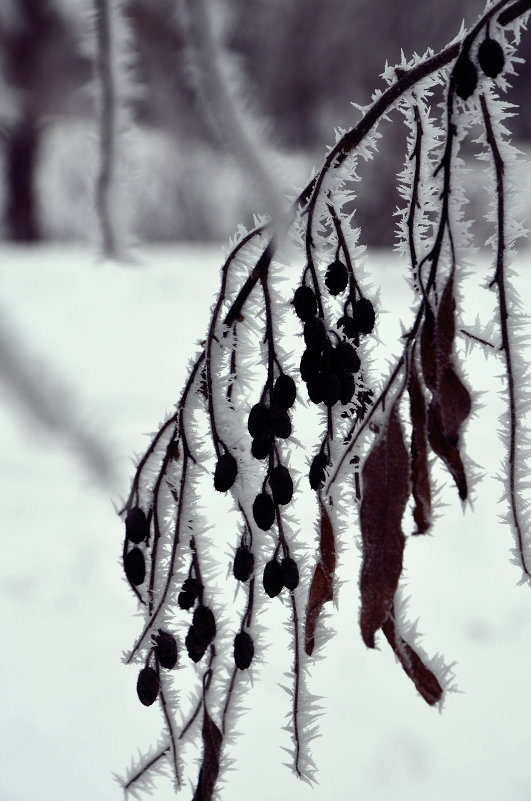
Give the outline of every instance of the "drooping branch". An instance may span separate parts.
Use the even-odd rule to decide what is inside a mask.
[[[255,650],[262,647],[257,622],[259,604],[285,600],[290,610],[290,724],[294,772],[305,779],[312,775],[307,745],[311,733],[304,679],[307,663],[322,649],[322,608],[334,598],[336,548],[344,523],[342,500],[350,490],[359,506],[363,549],[360,581],[362,638],[370,649],[383,634],[418,694],[431,706],[440,703],[446,689],[444,670],[425,655],[398,611],[407,533],[406,510],[412,509],[416,535],[428,531],[432,522],[431,456],[441,460],[464,502],[470,489],[461,437],[471,409],[471,398],[459,374],[455,352],[458,285],[463,278],[462,251],[468,244],[458,150],[485,105],[481,92],[496,79],[493,63],[511,64],[515,51],[502,24],[517,26],[518,13],[528,13],[529,3],[495,2],[463,38],[434,56],[416,57],[384,72],[389,87],[379,94],[355,127],[338,138],[317,175],[299,195],[286,218],[242,234],[223,265],[220,289],[203,346],[173,417],[163,425],[140,462],[126,507],[124,565],[149,563],[146,572],[131,567],[128,577],[147,614],[143,630],[127,660],[140,663],[154,683],[151,693],[139,692],[140,701],[154,703],[158,688],[169,735],[145,767],[146,773],[171,753],[175,778],[179,779],[175,744],[194,737],[202,752],[199,774],[194,777],[194,799],[212,799],[231,722],[254,669]],[[399,212],[399,233],[415,297],[413,314],[387,375],[375,390],[370,343],[379,321],[377,303],[363,270],[359,230],[354,229],[352,207],[359,158],[377,152],[378,124],[398,107],[410,131],[400,188],[406,207]],[[232,494],[238,526],[229,525],[232,564],[225,581],[242,591],[221,615],[218,587],[224,558],[200,521],[197,489],[206,469],[214,492]],[[320,519],[313,574],[299,555],[288,508],[299,485],[293,481],[291,444],[297,436],[311,461],[307,474]],[[194,694],[179,726],[167,701],[173,666],[161,650],[164,643],[176,646],[182,638],[181,666],[194,674]],[[508,320],[502,339],[508,372],[514,380],[504,258],[499,255],[495,280],[500,298],[501,317]],[[498,184],[498,252],[505,250],[505,217],[499,142],[484,120]],[[298,369],[293,366],[292,345],[284,346],[284,321],[293,311],[302,329],[303,350]],[[306,398],[317,408],[318,433],[301,441],[297,415]],[[299,283],[292,297],[274,285],[287,251],[291,268],[299,271]],[[440,119],[432,120],[429,103],[435,86],[445,86],[445,101]],[[189,615],[192,619],[185,637],[171,630]],[[510,480],[517,511],[519,490],[515,465]],[[522,435],[510,415],[512,442]],[[307,593],[306,614],[300,612],[301,593]],[[509,389],[510,404],[516,409],[517,390]],[[514,448],[508,457],[512,466],[518,455]],[[305,619],[304,643],[298,625]]]

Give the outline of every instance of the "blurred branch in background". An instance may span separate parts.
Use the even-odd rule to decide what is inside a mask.
[[[245,91],[241,74],[237,73],[235,62],[230,60],[220,41],[219,32],[215,30],[214,5],[210,0],[186,0],[183,4],[187,34],[186,38],[189,68],[201,112],[211,131],[222,147],[233,154],[254,184],[264,210],[271,218],[276,218],[286,206],[286,201],[278,188],[278,182],[272,179],[272,166],[275,161],[275,155],[266,138],[264,125],[260,123],[258,115],[249,108],[244,99]]]
[[[69,447],[69,451],[92,480],[108,489],[114,490],[116,483],[115,465],[110,448],[101,438],[96,427],[84,420],[79,410],[85,406],[70,388],[54,371],[49,361],[22,345],[22,337],[7,320],[3,309],[0,318],[0,378],[11,396],[18,412],[26,413],[32,423],[36,423],[53,434],[59,436]]]

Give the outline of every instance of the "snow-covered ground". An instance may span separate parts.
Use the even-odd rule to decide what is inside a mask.
[[[187,363],[205,332],[222,256],[221,247],[179,247],[148,251],[134,266],[96,262],[91,253],[58,248],[0,249],[0,339],[10,347],[0,347],[0,434],[2,537],[0,580],[2,646],[0,736],[0,801],[112,801],[122,794],[111,773],[122,772],[133,754],[156,741],[162,724],[157,707],[142,708],[135,695],[136,671],[121,664],[121,652],[130,646],[140,628],[135,603],[121,576],[122,526],[113,509],[125,496],[132,473],[131,457],[146,448],[147,436],[171,409],[185,379]],[[409,540],[406,555],[411,618],[418,617],[427,653],[441,652],[454,665],[456,693],[450,693],[441,714],[420,701],[387,647],[367,653],[358,634],[357,553],[354,547],[345,553],[339,607],[326,618],[337,632],[310,676],[310,689],[322,697],[321,737],[312,743],[319,784],[314,788],[298,782],[283,764],[289,735],[282,730],[290,700],[277,686],[290,664],[271,648],[248,696],[250,711],[239,719],[240,736],[229,752],[234,762],[221,795],[222,801],[351,801],[445,801],[449,798],[488,801],[530,801],[531,693],[531,588],[517,585],[521,572],[510,564],[511,532],[499,522],[501,485],[494,480],[505,455],[496,432],[503,405],[498,398],[500,363],[475,351],[465,369],[476,398],[477,413],[466,430],[467,451],[485,474],[464,514],[452,491],[443,494],[445,506],[431,536]],[[405,286],[393,271],[394,257],[380,252],[369,263],[385,281],[388,293],[400,304]],[[53,400],[47,411],[47,427],[38,422],[19,387],[31,385]],[[530,308],[529,252],[519,257],[520,288],[526,308]],[[479,291],[466,302],[465,322],[470,325],[488,304]],[[160,801],[172,798],[170,783],[163,780],[155,797]],[[107,477],[98,483],[93,474],[105,468]]]

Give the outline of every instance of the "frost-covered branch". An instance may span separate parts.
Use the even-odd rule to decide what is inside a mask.
[[[474,26],[439,53],[405,59],[382,74],[388,88],[377,92],[357,125],[339,135],[320,168],[282,220],[240,231],[222,268],[221,286],[206,336],[174,415],[161,427],[138,466],[124,510],[126,533],[123,553],[125,573],[145,612],[144,628],[125,660],[140,665],[138,695],[146,706],[160,698],[168,737],[136,773],[136,790],[152,767],[171,754],[175,782],[182,780],[175,743],[193,740],[202,748],[201,766],[194,782],[194,800],[211,800],[224,767],[226,742],[263,650],[261,610],[275,598],[281,604],[290,636],[289,725],[292,767],[297,777],[314,780],[309,744],[315,733],[315,700],[308,692],[308,668],[324,648],[323,608],[336,598],[336,564],[348,508],[358,506],[362,544],[360,630],[367,648],[374,648],[382,634],[418,694],[432,707],[440,704],[448,687],[449,670],[440,659],[426,655],[405,615],[401,595],[406,534],[425,535],[434,518],[433,462],[441,464],[465,503],[476,481],[463,440],[473,401],[460,372],[455,337],[460,331],[489,347],[488,336],[468,331],[460,324],[458,300],[472,238],[463,179],[462,146],[483,119],[482,157],[488,165],[497,266],[493,282],[498,290],[502,349],[508,380],[508,498],[521,562],[527,574],[529,536],[520,476],[523,434],[517,420],[524,406],[517,386],[523,371],[515,369],[515,302],[507,271],[507,243],[519,234],[506,203],[505,168],[514,155],[503,137],[507,107],[500,97],[517,62],[516,49],[531,4],[501,0],[489,6]],[[380,302],[365,270],[362,233],[354,223],[359,161],[377,156],[381,122],[393,112],[403,118],[408,134],[404,167],[397,180],[403,205],[389,225],[395,225],[414,299],[413,313],[386,374],[377,376],[373,361]],[[227,526],[216,518],[216,539],[211,538],[200,508],[209,492],[216,498],[229,492],[235,504]],[[291,504],[297,493],[313,504],[318,541],[307,541]],[[195,688],[185,708],[170,707],[171,687],[185,681]],[[312,429],[301,430],[301,414],[310,404],[316,410]],[[223,548],[233,554],[231,575],[223,576]],[[301,450],[307,459],[302,466],[297,460]]]

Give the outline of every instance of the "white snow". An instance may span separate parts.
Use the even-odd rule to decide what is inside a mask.
[[[123,530],[114,508],[128,491],[134,453],[139,453],[180,394],[188,364],[206,330],[223,254],[220,247],[184,246],[147,251],[137,265],[98,263],[91,252],[57,248],[16,248],[0,248],[0,288],[1,328],[41,387],[77,426],[96,438],[108,456],[113,478],[98,483],[78,452],[75,437],[44,428],[5,380],[0,385],[0,434],[2,537],[0,577],[0,629],[2,633],[0,741],[0,800],[11,801],[111,801],[122,794],[111,773],[122,772],[132,756],[156,742],[163,723],[156,707],[142,708],[135,694],[136,669],[121,664],[121,653],[131,645],[141,626],[134,599],[122,578],[120,562]],[[466,430],[467,452],[486,475],[464,513],[442,470],[444,508],[431,536],[409,539],[406,549],[408,612],[418,623],[426,652],[453,662],[458,692],[449,694],[441,715],[421,701],[382,640],[379,652],[368,652],[361,643],[357,622],[359,554],[355,546],[356,530],[341,533],[344,542],[339,609],[328,611],[327,621],[337,632],[309,676],[308,690],[324,697],[319,738],[312,743],[319,784],[314,789],[297,781],[283,765],[289,740],[283,729],[290,699],[277,686],[292,662],[275,644],[276,634],[245,700],[251,710],[238,719],[239,736],[227,755],[234,760],[219,801],[325,801],[367,801],[528,800],[531,796],[530,744],[531,588],[517,585],[521,574],[510,562],[512,532],[499,523],[501,484],[494,480],[505,454],[495,431],[502,408],[498,395],[501,364],[473,350],[464,372],[484,404]],[[394,270],[397,257],[381,252],[367,262],[383,280],[382,305],[410,303],[406,287]],[[528,252],[518,260],[524,309],[531,301]],[[472,328],[477,312],[490,308],[479,292],[468,299],[464,319]],[[174,798],[169,782],[160,781],[157,801]],[[381,324],[397,324],[390,313]],[[190,799],[189,786],[180,797]]]

